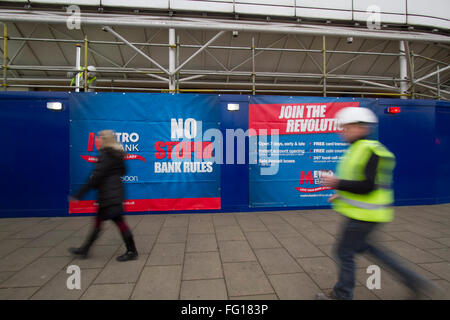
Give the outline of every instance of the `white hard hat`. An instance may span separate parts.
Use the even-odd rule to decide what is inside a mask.
[[[93,66],[88,66],[87,69],[89,72],[95,72],[96,70],[97,69]]]
[[[360,107],[347,107],[337,112],[336,117],[340,125],[344,125],[354,123],[365,123],[374,124],[378,122],[376,115],[369,109]]]

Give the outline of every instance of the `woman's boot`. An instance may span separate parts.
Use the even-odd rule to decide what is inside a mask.
[[[116,258],[117,261],[122,262],[131,260],[135,260],[138,258],[138,254],[131,231],[129,230],[125,230],[127,231],[122,232],[122,237],[125,243],[127,249],[126,253]]]
[[[69,248],[69,252],[70,252],[75,255],[79,255],[83,259],[87,258],[89,250],[92,245],[96,239],[97,239],[100,232],[100,229],[94,229],[89,235],[84,245],[78,248]]]

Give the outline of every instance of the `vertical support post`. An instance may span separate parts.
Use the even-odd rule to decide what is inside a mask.
[[[178,67],[180,64],[180,39],[179,35],[177,35],[176,48],[176,66]],[[179,72],[177,72],[176,77],[176,91],[178,94],[180,89],[179,86],[179,79],[180,75]]]
[[[85,36],[84,43],[84,50],[85,48],[84,57],[84,92],[88,92],[88,69],[87,71],[88,63],[88,43],[87,36]]]
[[[410,62],[411,74],[411,89],[412,99],[416,99],[415,88],[414,80],[415,78],[415,62],[414,53],[415,52],[411,51],[411,55],[410,59],[411,63]]]
[[[75,83],[76,89],[75,87],[75,92],[79,92],[81,72],[81,48],[80,44],[77,44],[76,47],[76,72]]]
[[[440,88],[440,79],[439,64],[437,67],[436,82],[437,80],[437,98],[439,101],[441,97]]]
[[[169,78],[169,92],[175,92],[176,87],[175,82],[176,75],[172,73],[175,71],[176,67],[175,62],[176,64],[176,48],[177,48],[176,44],[175,29],[171,28],[172,29],[169,29]]]
[[[3,66],[3,90],[6,91],[7,91],[7,58],[8,60],[7,53],[7,48],[8,32],[6,23],[3,24],[4,30],[4,35],[3,33],[4,41],[4,47]]]
[[[402,99],[406,99],[407,97],[403,94],[407,94],[408,86],[407,79],[407,64],[406,53],[405,42],[400,40],[399,44],[400,54],[399,59],[400,82],[400,94],[402,94],[400,98]]]
[[[256,82],[255,67],[255,48],[254,37],[252,37],[252,73],[252,95],[255,95],[256,91],[256,87],[255,80]]]
[[[326,76],[326,38],[327,37],[323,36],[323,46],[322,50],[323,56],[323,73],[322,77],[323,83],[323,96],[325,97],[327,96],[326,79],[327,79]]]

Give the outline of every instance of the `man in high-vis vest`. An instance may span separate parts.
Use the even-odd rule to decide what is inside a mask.
[[[392,187],[393,171],[395,164],[395,156],[383,145],[379,141],[367,139],[373,127],[378,121],[376,116],[370,109],[359,107],[347,107],[338,112],[336,116],[343,130],[341,134],[350,145],[337,167],[336,176],[323,176],[322,185],[336,190],[336,194],[330,197],[333,209],[346,217],[340,237],[337,244],[334,248],[339,267],[338,281],[329,295],[319,293],[316,298],[320,300],[338,299],[347,300],[353,299],[353,292],[355,284],[355,267],[354,256],[358,253],[368,252],[383,263],[399,274],[402,280],[414,293],[414,298],[419,297],[424,291],[430,287],[429,282],[422,277],[406,268],[389,254],[369,243],[369,237],[379,225],[393,220],[393,210],[391,206],[394,200]]]
[[[88,66],[87,69],[87,82],[88,92],[95,92],[95,89],[91,88],[96,86],[96,68],[93,66]],[[72,72],[69,74],[72,79],[70,85],[71,87],[76,85],[76,77],[79,76],[80,78],[80,91],[84,91],[84,71],[78,71],[80,72],[72,73]]]

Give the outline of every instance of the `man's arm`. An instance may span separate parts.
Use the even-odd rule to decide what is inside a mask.
[[[368,162],[364,171],[366,179],[362,181],[344,180],[339,180],[338,184],[336,188],[338,190],[345,191],[358,194],[366,194],[376,189],[375,180],[377,171],[377,167],[379,160],[379,156],[372,152],[372,154]]]

